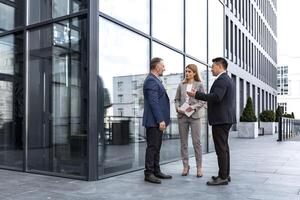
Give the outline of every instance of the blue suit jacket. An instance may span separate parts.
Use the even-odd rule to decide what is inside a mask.
[[[170,105],[169,98],[164,87],[158,78],[154,75],[150,73],[146,78],[144,82],[143,90],[144,96],[144,105],[143,122],[143,126],[146,127],[158,127],[160,122],[165,121],[165,122],[167,126],[170,122]]]

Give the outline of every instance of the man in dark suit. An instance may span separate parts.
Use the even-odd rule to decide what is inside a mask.
[[[156,183],[160,184],[162,179],[171,179],[172,177],[161,172],[159,162],[160,156],[160,152],[162,141],[162,135],[164,131],[170,122],[170,107],[169,98],[164,87],[160,81],[159,76],[162,76],[165,69],[163,61],[160,57],[151,59],[150,68],[151,71],[144,81],[143,91],[144,95],[144,104],[143,125],[146,129],[147,144],[145,160],[145,180],[152,183]]]
[[[231,180],[229,175],[230,171],[230,155],[228,141],[229,131],[232,125],[232,124],[236,123],[236,113],[235,88],[232,79],[228,76],[226,72],[228,64],[224,58],[219,57],[212,60],[213,62],[212,69],[211,69],[213,76],[217,77],[212,86],[210,90],[209,95],[198,91],[194,91],[188,92],[188,95],[194,97],[199,100],[208,101],[208,120],[210,125],[212,125],[212,131],[215,148],[218,160],[219,171],[218,176],[212,176],[212,181],[208,181],[206,185],[227,185]]]

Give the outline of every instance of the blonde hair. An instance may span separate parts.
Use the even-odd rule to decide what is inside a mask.
[[[199,75],[197,65],[195,64],[189,64],[186,66],[186,70],[187,68],[191,70],[195,73],[194,78],[195,81],[202,82],[202,81]],[[185,78],[182,83],[184,84],[188,82],[189,81]]]

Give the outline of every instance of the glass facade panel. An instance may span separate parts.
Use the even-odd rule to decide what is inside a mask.
[[[110,22],[100,17],[100,33],[99,35],[100,43],[99,83],[99,88],[101,100],[99,101],[100,107],[104,108],[104,127],[101,128],[99,138],[100,138],[99,149],[99,176],[107,174],[119,172],[140,167],[144,165],[144,154],[146,145],[145,140],[145,132],[142,125],[143,105],[143,82],[148,73],[149,65],[149,40]]]
[[[1,0],[0,5],[0,33],[14,29],[16,27],[23,25],[25,17],[24,16],[24,12],[25,8],[24,7],[25,3],[24,2],[26,1],[18,1],[14,2],[4,1],[2,2]]]
[[[100,1],[99,5],[100,9],[100,11],[117,19],[144,32],[148,34],[149,34],[150,24],[150,13],[149,15],[150,9],[149,10],[150,5],[149,0],[98,0]],[[126,9],[128,8],[134,8],[134,12],[133,9]]]
[[[161,57],[164,61],[165,67],[165,71],[161,79],[165,87],[170,100],[170,112],[171,122],[167,128],[166,132],[164,134],[164,144],[167,148],[162,147],[161,152],[161,161],[176,159],[180,158],[180,145],[178,125],[177,117],[177,113],[175,109],[174,99],[176,94],[176,92],[178,85],[183,79],[184,74],[183,73],[184,69],[183,62],[183,55],[180,54],[170,49],[159,44],[154,42],[153,45],[153,57]]]
[[[157,0],[153,0],[152,5],[153,3],[153,11],[152,9],[153,15],[153,36],[158,39],[178,49],[183,50],[183,37],[184,39],[183,32],[183,12],[184,8],[183,4],[183,0],[163,0],[165,1]]]
[[[145,129],[142,125],[143,105],[143,82],[149,71],[149,57],[163,57],[167,69],[161,79],[169,95],[171,106],[171,122],[163,136],[164,141],[160,156],[161,163],[180,159],[180,144],[178,126],[174,103],[176,90],[184,75],[184,53],[203,63],[207,63],[207,18],[206,1],[159,0],[108,0],[88,1],[92,4],[99,1],[100,15],[107,19],[100,17],[99,42],[99,70],[97,82],[97,106],[88,104],[93,102],[89,97],[89,78],[87,74],[94,66],[88,66],[88,60],[92,60],[92,54],[87,54],[89,43],[88,36],[94,34],[93,24],[89,24],[86,18],[90,14],[87,5],[88,0],[30,0],[24,1],[0,0],[0,33],[25,25],[21,33],[0,37],[0,167],[17,169],[76,178],[85,178],[94,179],[95,171],[88,174],[88,158],[88,140],[88,131],[97,127],[99,132],[98,138],[98,173],[100,178],[145,167],[144,166],[146,144]],[[204,153],[207,149],[207,139],[211,140],[205,125],[207,118],[206,114],[203,110],[201,138]],[[207,67],[199,62],[186,58],[186,64],[191,63],[197,64],[206,88],[210,88],[206,81]],[[55,22],[45,24],[41,22],[72,14],[83,10],[81,16]],[[94,119],[88,119],[88,109],[95,106],[98,110],[97,125],[93,124]],[[220,42],[218,38],[212,45],[212,52],[219,52],[219,48],[214,45]],[[23,129],[27,131],[24,138],[28,144],[28,149],[23,148]],[[28,9],[28,24],[26,24],[24,13]],[[184,19],[186,19],[186,34],[184,39]],[[216,29],[211,29],[212,38],[219,35],[212,33]],[[23,44],[28,44],[28,49],[23,48]],[[194,152],[190,144],[190,155]],[[142,37],[139,31],[147,34]],[[122,26],[117,25],[116,21],[121,22]],[[25,62],[27,69],[22,69]],[[89,18],[91,23],[96,19]],[[153,17],[150,25],[150,16]],[[186,16],[183,15],[186,8]]]
[[[224,27],[223,29],[224,23],[224,8],[220,1],[218,0],[210,0],[208,1],[209,11],[209,21],[208,25],[209,33],[209,61],[210,63],[212,59],[216,57],[223,57],[224,55]]]
[[[207,29],[205,28],[207,25],[207,1],[203,0],[190,0],[186,2],[186,53],[205,62],[207,61]]]
[[[213,138],[212,135],[212,131],[211,126],[209,126],[208,131],[208,151],[211,152],[215,151],[214,146]],[[211,70],[211,66],[209,66],[208,71],[209,71],[208,74],[208,94],[213,84],[215,79],[217,78],[213,76]]]
[[[86,79],[86,73],[85,69],[87,61],[86,60],[87,43],[86,32],[86,19],[74,18],[46,26],[30,31],[29,36],[29,79],[29,95],[28,109],[29,113],[28,126],[28,170],[35,170],[77,175],[80,176],[86,176],[87,166],[87,147],[86,116],[86,99],[87,97],[85,85],[87,84],[81,82]]]
[[[85,0],[28,0],[29,12],[29,23],[34,23],[42,21],[49,19],[67,15],[74,13],[86,8],[87,6],[87,1]]]
[[[18,169],[22,169],[23,165],[23,137],[24,102],[23,95],[24,97],[23,80],[23,34],[15,34],[6,36],[0,38],[0,109],[0,166]]]

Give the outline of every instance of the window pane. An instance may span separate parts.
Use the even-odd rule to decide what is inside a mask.
[[[186,1],[186,52],[194,57],[195,57],[205,62],[206,62],[207,56],[207,1],[205,0],[188,0],[190,1]]]
[[[222,57],[224,56],[223,39],[223,19],[224,15],[223,6],[219,1],[220,0],[209,0],[209,5],[208,3],[209,9],[209,57],[209,61],[210,63],[212,59],[216,57]]]
[[[11,30],[15,28],[24,24],[24,2],[26,1],[19,1],[15,2],[9,2],[3,3],[5,2],[0,2],[0,33],[2,32]]]
[[[177,113],[175,109],[174,100],[176,93],[177,88],[179,83],[183,80],[183,57],[182,55],[167,48],[157,43],[153,43],[153,57],[161,57],[164,61],[166,71],[164,73],[163,77],[161,77],[163,83],[167,91],[170,101],[170,108],[171,122],[167,128],[166,132],[164,134],[164,142],[168,144],[168,148],[161,148],[161,161],[165,161],[173,159],[177,159],[180,158],[180,148],[179,133],[178,128]]]
[[[149,33],[150,16],[149,11],[150,13],[150,5],[149,0],[100,0],[99,7],[100,7],[100,11],[117,19],[144,32]]]
[[[29,23],[33,23],[38,22],[49,19],[67,15],[74,13],[86,8],[87,7],[86,5],[87,1],[85,0],[28,0],[29,10]]]
[[[159,57],[163,59],[165,64],[165,70],[164,75],[167,75],[176,73],[180,73],[183,75],[182,73],[184,68],[183,65],[183,56],[180,54],[166,47],[155,42],[153,44],[153,57]]]
[[[172,46],[181,50],[183,50],[183,0],[163,0],[165,1],[157,0],[153,0],[153,36],[158,39]]]
[[[23,78],[23,34],[7,35],[0,38],[0,109],[0,166],[8,167],[18,169],[23,169],[23,143],[22,139],[23,135],[24,101]]]
[[[103,118],[104,126],[100,131],[99,158],[99,176],[111,173],[117,173],[126,170],[135,169],[144,165],[145,149],[145,131],[142,125],[143,105],[143,82],[149,71],[149,40],[100,17],[99,51],[100,49],[99,78],[98,83],[100,96],[98,101],[102,109],[104,109],[104,114]]]
[[[29,34],[29,82],[28,129],[28,168],[31,170],[37,170],[82,176],[86,176],[87,166],[87,149],[86,116],[86,99],[87,97],[85,85],[80,82],[86,79],[86,47],[87,43],[86,32],[86,20],[81,18],[71,19],[33,30]]]

